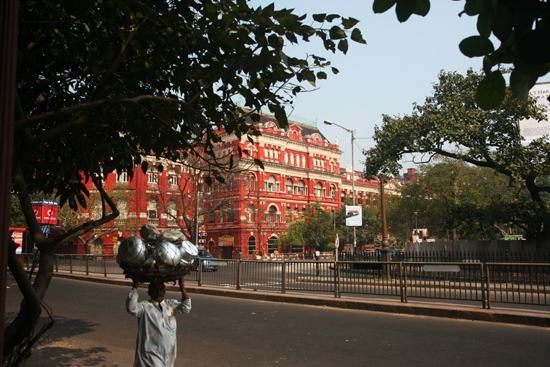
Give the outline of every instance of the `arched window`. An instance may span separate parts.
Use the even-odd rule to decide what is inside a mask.
[[[271,254],[275,252],[278,248],[276,244],[277,240],[277,237],[273,236],[268,239],[268,253]]]
[[[280,221],[279,214],[276,207],[273,205],[271,205],[268,209],[268,215],[267,222],[272,223],[279,223]]]
[[[147,176],[147,183],[150,184],[158,184],[158,175],[159,175],[157,167],[153,166],[149,166]]]
[[[232,174],[230,174],[226,181],[226,183],[227,191],[230,192],[233,190],[234,182],[234,175]]]
[[[294,154],[292,153],[290,153],[290,165],[294,165]]]
[[[127,171],[122,171],[121,174],[117,176],[117,182],[120,183],[128,183],[128,176]]]
[[[322,185],[321,183],[317,183],[315,187],[315,196],[318,197],[324,197],[325,195],[325,190]]]
[[[177,186],[178,184],[178,175],[177,171],[173,168],[171,168],[168,170],[167,177],[167,182],[169,186]]]
[[[264,184],[264,190],[267,191],[277,192],[280,191],[280,183],[278,183],[273,175],[272,174]]]
[[[284,163],[287,164],[288,164],[289,160],[288,154],[285,150],[284,157]]]
[[[235,219],[234,216],[234,208],[232,204],[229,204],[227,210],[227,215],[228,221],[227,219],[228,224],[233,224]]]
[[[254,205],[253,204],[249,204],[247,207],[246,212],[247,220],[249,223],[256,222],[256,209]]]
[[[167,209],[168,225],[172,226],[177,224],[177,205],[176,201],[172,200],[170,200],[167,205]]]
[[[293,183],[292,179],[288,178],[287,177],[285,185],[286,187],[286,191],[288,194],[292,194],[293,192]]]
[[[304,154],[302,157],[302,167],[304,167],[305,169],[306,165],[306,157]]]
[[[153,198],[149,198],[147,204],[147,218],[150,219],[156,220],[158,217],[157,204],[157,200]]]
[[[333,186],[331,186],[330,193],[330,195],[332,199],[336,199],[336,188]]]
[[[119,217],[116,219],[123,220],[124,220],[128,218],[128,200],[126,199],[119,199],[116,204],[117,208],[119,211]]]
[[[297,189],[297,194],[302,195],[307,195],[307,189],[303,180],[301,180],[298,182]]]
[[[246,186],[248,191],[252,191],[256,190],[256,178],[253,174],[249,174],[246,178]]]
[[[248,254],[256,254],[257,251],[256,246],[256,239],[254,236],[250,236],[248,240]]]

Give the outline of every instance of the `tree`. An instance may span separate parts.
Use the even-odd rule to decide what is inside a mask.
[[[546,0],[526,0],[520,1],[498,0],[465,0],[464,10],[459,14],[477,17],[477,30],[479,34],[464,39],[459,46],[462,53],[468,57],[483,57],[483,67],[485,75],[477,88],[476,101],[479,106],[484,109],[497,109],[506,98],[506,85],[502,69],[502,64],[512,64],[514,68],[510,80],[511,89],[514,96],[521,100],[527,100],[529,91],[535,84],[539,77],[546,75],[550,70],[550,52],[547,47],[540,47],[550,42],[550,7]],[[430,9],[430,0],[375,0],[373,4],[374,13],[383,13],[395,6],[396,15],[400,22],[406,22],[413,13],[422,16],[427,15]],[[494,46],[493,39],[499,40],[500,44],[498,48]]]
[[[362,227],[356,227],[356,235],[357,245],[360,246],[374,243],[374,240],[377,235],[382,233],[382,227],[380,215],[380,210],[363,206],[362,211]],[[341,244],[353,244],[353,227],[346,226],[346,209],[343,205],[340,210],[336,214],[336,227],[339,234]],[[351,199],[348,200],[346,205],[351,205]]]
[[[550,166],[549,162],[550,144],[547,139],[540,138],[528,144],[523,144],[519,123],[522,119],[533,118],[541,121],[545,116],[534,100],[520,101],[513,97],[509,89],[503,103],[498,110],[487,111],[479,109],[475,102],[475,91],[481,80],[481,75],[469,70],[466,76],[455,73],[440,72],[439,83],[434,85],[434,96],[427,97],[424,105],[414,105],[412,114],[399,117],[383,116],[383,126],[375,128],[375,147],[367,151],[363,151],[366,157],[366,175],[371,176],[383,172],[397,173],[401,167],[399,161],[404,154],[419,153],[428,155],[425,162],[429,162],[432,157],[437,155],[463,161],[476,166],[489,168],[508,177],[514,182],[519,182],[527,189],[530,199],[522,219],[525,226],[527,238],[550,238],[550,218],[547,198],[550,191],[546,178],[550,175]]]
[[[136,164],[145,171],[148,164],[141,159],[145,154],[177,161],[193,155],[212,161],[215,157],[214,144],[220,140],[215,131],[222,128],[241,137],[251,137],[260,133],[245,121],[247,114],[257,121],[256,111],[266,105],[275,114],[281,126],[288,124],[284,107],[298,93],[304,90],[302,81],[315,85],[316,80],[327,78],[326,68],[338,72],[326,59],[313,55],[303,58],[285,55],[284,45],[319,38],[327,50],[346,53],[349,39],[364,44],[356,19],[324,14],[313,15],[313,26],[305,25],[306,16],[298,16],[288,9],[276,10],[273,5],[251,9],[245,0],[157,0],[61,2],[50,0],[20,0],[16,103],[13,151],[13,190],[18,194],[29,231],[41,254],[39,270],[32,284],[19,264],[11,245],[8,264],[25,298],[18,316],[5,329],[3,358],[6,364],[18,365],[35,342],[34,327],[41,313],[41,305],[53,272],[55,250],[61,245],[117,217],[119,213],[115,203],[102,187],[102,172],[127,172],[131,178]],[[37,190],[58,195],[61,207],[67,202],[72,209],[86,205],[87,189],[83,183],[91,179],[102,198],[101,218],[88,221],[54,239],[44,237],[33,214],[28,193]],[[244,112],[234,101],[241,98],[250,112]]]
[[[407,224],[400,232],[406,232],[408,239],[418,220],[419,228],[427,228],[431,237],[439,240],[470,239],[499,239],[510,230],[510,224],[523,226],[521,219],[514,217],[508,209],[515,203],[519,204],[516,198],[526,195],[525,188],[518,185],[510,185],[509,180],[506,176],[496,173],[492,169],[472,166],[459,161],[448,159],[440,159],[436,163],[423,166],[414,181],[401,189],[401,198],[388,207],[388,215],[389,223]]]
[[[299,247],[303,246],[308,250],[328,251],[335,249],[329,245],[334,243],[335,233],[333,227],[333,221],[332,214],[323,210],[319,202],[315,202],[298,218],[290,224],[286,233],[278,239],[278,244],[280,248]]]

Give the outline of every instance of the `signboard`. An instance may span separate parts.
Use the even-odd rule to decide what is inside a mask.
[[[39,224],[47,224],[52,225],[57,224],[57,217],[58,205],[56,201],[41,200],[39,201],[31,201],[32,206],[36,217]]]
[[[520,121],[520,125],[521,133],[524,139],[524,143],[528,144],[533,140],[541,137],[550,134],[550,123],[548,120],[550,113],[550,103],[547,98],[550,96],[550,83],[537,83],[529,92],[530,97],[534,98],[539,106],[546,109],[546,113],[547,119],[540,122],[534,119],[527,119]]]
[[[339,247],[339,243],[340,245],[339,241],[339,237],[337,233],[336,235],[335,242],[335,246],[337,250]]]
[[[362,226],[362,207],[360,206],[346,206],[346,226]]]
[[[233,246],[234,244],[234,237],[232,236],[225,235],[219,237],[219,241],[218,245],[221,246]]]
[[[13,240],[18,246],[17,250],[16,248],[16,253],[18,253],[18,254],[22,253],[24,232],[26,231],[26,228],[14,228],[10,227],[8,231],[12,232],[11,237]]]

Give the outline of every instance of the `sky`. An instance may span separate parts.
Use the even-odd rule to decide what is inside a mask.
[[[303,58],[307,52],[327,57],[341,73],[334,75],[330,72],[327,80],[318,81],[316,91],[298,95],[294,101],[294,108],[289,118],[298,118],[316,121],[319,129],[332,144],[337,137],[342,152],[341,167],[351,163],[351,134],[339,127],[326,125],[322,122],[326,119],[354,131],[356,139],[354,149],[355,170],[362,172],[365,158],[361,150],[371,148],[374,144],[372,138],[375,126],[381,126],[383,114],[394,116],[410,114],[414,103],[423,104],[426,97],[432,95],[432,86],[438,79],[438,75],[441,70],[457,72],[463,74],[470,68],[480,72],[483,58],[468,58],[461,53],[458,46],[461,40],[476,34],[476,18],[458,14],[463,10],[464,1],[432,0],[429,14],[425,17],[413,15],[407,22],[399,23],[395,13],[395,7],[383,14],[374,14],[371,0],[251,0],[251,5],[267,6],[274,1],[276,9],[294,8],[297,15],[318,13],[339,14],[345,17],[352,17],[361,21],[357,25],[368,45],[351,42],[347,55],[324,51],[320,39],[287,48],[287,54]],[[401,174],[416,166],[410,157],[402,162],[403,167]]]

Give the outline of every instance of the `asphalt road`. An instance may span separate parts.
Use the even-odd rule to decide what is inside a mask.
[[[438,366],[547,366],[550,359],[550,329],[537,327],[392,314],[235,299],[231,298],[191,294],[193,306],[191,313],[180,317],[178,325],[178,358],[175,366],[231,366],[254,367],[271,365],[282,366]],[[132,366],[137,327],[136,320],[125,311],[125,301],[129,288],[53,277],[45,302],[52,310],[56,323],[45,342],[39,346],[26,365],[30,367],[69,366]],[[20,298],[16,285],[9,279],[6,305],[7,319],[15,315]],[[168,292],[167,297],[177,298],[179,294]],[[144,289],[139,291],[143,300],[147,296]]]

